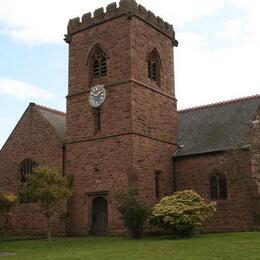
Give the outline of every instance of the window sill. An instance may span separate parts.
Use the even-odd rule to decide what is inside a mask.
[[[228,198],[226,199],[212,200],[210,201],[216,203],[216,205],[222,207],[220,206],[224,206],[228,204],[229,204],[229,202]]]
[[[90,88],[98,84],[105,84],[106,86],[107,82],[107,76],[103,76],[98,78],[93,78],[91,81]]]
[[[160,88],[160,84],[157,83],[157,82],[150,79],[149,78],[149,82],[153,87],[161,89]]]

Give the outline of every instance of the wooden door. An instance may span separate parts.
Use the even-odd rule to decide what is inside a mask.
[[[102,197],[98,197],[93,200],[92,209],[92,233],[95,235],[105,235],[107,227],[107,201]]]

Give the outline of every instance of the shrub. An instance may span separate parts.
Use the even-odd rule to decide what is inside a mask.
[[[11,216],[15,207],[15,206],[17,200],[17,196],[14,194],[10,192],[5,193],[1,192],[0,193],[0,213],[4,219],[4,223],[3,227],[4,227],[5,236],[9,235],[8,234],[8,230],[10,229],[11,225]]]
[[[195,228],[199,227],[206,219],[214,215],[216,210],[215,203],[208,203],[203,199],[195,191],[190,190],[183,191],[177,192],[173,195],[162,198],[160,202],[156,204],[152,211],[151,223],[160,227],[171,230],[173,234],[182,237],[190,237]]]
[[[148,204],[139,198],[139,193],[137,189],[129,189],[128,193],[126,194],[120,194],[117,198],[117,199],[119,203],[118,209],[122,216],[125,227],[126,227],[132,236],[134,238],[138,239],[142,236],[144,223],[145,223],[150,214],[150,208]]]

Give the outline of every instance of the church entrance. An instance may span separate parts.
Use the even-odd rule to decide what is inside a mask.
[[[95,235],[104,235],[106,234],[107,222],[107,201],[102,197],[98,197],[94,199],[92,205],[92,233]]]

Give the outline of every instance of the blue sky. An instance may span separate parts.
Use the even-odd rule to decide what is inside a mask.
[[[175,49],[176,91],[179,108],[194,106],[250,95],[259,94],[260,86],[260,31],[259,27],[260,21],[258,12],[260,8],[260,0],[161,0],[159,1],[142,0],[137,1],[175,26],[176,36],[180,43],[179,47]],[[0,140],[0,148],[9,135],[29,103],[33,102],[48,106],[65,111],[66,105],[68,52],[67,45],[63,40],[69,18],[76,17],[112,2],[105,0],[88,1],[84,0],[62,1],[61,9],[61,1],[47,0],[22,0],[0,0]]]

